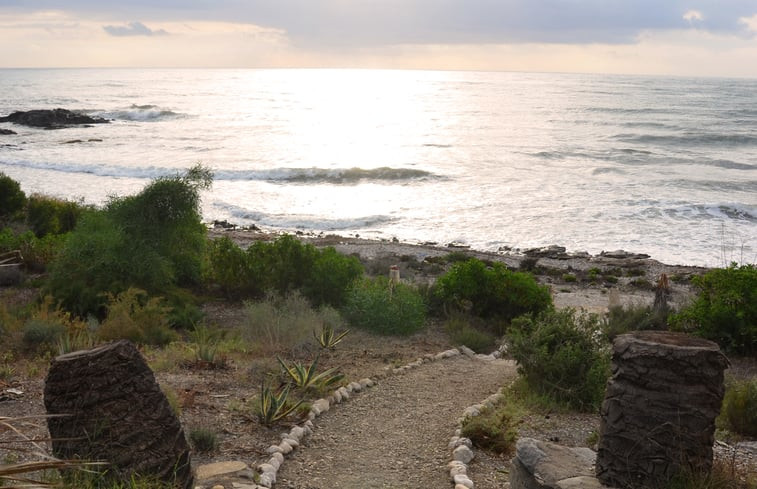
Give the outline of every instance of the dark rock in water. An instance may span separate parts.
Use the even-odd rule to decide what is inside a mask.
[[[36,127],[48,129],[56,129],[63,128],[75,125],[84,125],[104,123],[110,123],[107,119],[96,117],[91,117],[87,115],[71,111],[64,109],[58,108],[56,109],[50,109],[25,111],[18,111],[4,117],[0,117],[0,122],[10,122],[31,127]]]
[[[79,139],[74,139],[76,140],[69,140],[64,142],[63,144],[73,144],[82,143],[83,141]]]
[[[627,259],[645,259],[650,258],[650,255],[641,253],[633,253],[622,250],[618,250],[614,251],[602,251],[599,255],[606,258]]]
[[[231,223],[226,220],[214,220],[213,223],[213,227],[216,229],[234,229],[238,227],[235,224]]]
[[[8,129],[4,129],[0,128],[0,135],[14,135],[18,133]]]
[[[154,477],[171,484],[180,489],[194,488],[190,462],[190,450],[179,421],[157,383],[148,365],[132,343],[122,340],[98,348],[61,355],[54,359],[45,382],[44,401],[49,416],[48,423],[54,455],[62,459],[100,460],[108,464],[105,477],[126,483],[135,475]]]

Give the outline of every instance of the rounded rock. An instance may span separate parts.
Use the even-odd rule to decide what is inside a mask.
[[[282,451],[279,445],[271,445],[264,451],[269,454],[281,453]]]
[[[467,464],[474,458],[474,454],[472,450],[468,446],[464,445],[459,445],[453,452],[453,459],[460,461]]]
[[[281,449],[281,453],[285,455],[291,453],[293,449],[293,448],[290,444],[285,441],[283,441],[278,445]]]
[[[466,475],[456,475],[453,480],[456,486],[461,485],[468,489],[474,489],[474,485],[471,479]]]

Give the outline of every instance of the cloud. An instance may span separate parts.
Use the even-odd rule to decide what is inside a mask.
[[[743,25],[750,31],[757,33],[757,14],[750,17],[743,17],[738,20]]]
[[[700,11],[694,10],[689,10],[683,15],[683,19],[691,23],[695,21],[701,21],[705,20],[703,15]]]
[[[153,36],[166,35],[169,33],[162,29],[154,30],[149,28],[141,22],[132,22],[124,26],[117,26],[109,25],[103,26],[103,29],[112,36],[120,37],[133,36]]]

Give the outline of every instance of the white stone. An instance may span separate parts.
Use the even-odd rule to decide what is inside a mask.
[[[363,390],[363,386],[358,382],[352,382],[348,385],[352,387],[351,391],[354,392],[360,392]]]
[[[466,346],[464,345],[463,345],[459,347],[460,352],[464,355],[469,357],[473,357],[475,356],[475,352]]]
[[[467,475],[467,466],[463,464],[456,466],[450,468],[450,477],[454,480],[455,475]]]
[[[236,482],[232,482],[232,485],[233,489],[256,489],[259,487],[256,483],[255,485],[247,484]]]
[[[491,355],[477,354],[476,357],[477,359],[489,362],[495,360],[495,357]]]
[[[461,475],[463,474],[459,475],[455,475],[453,479],[456,486],[461,485],[468,489],[474,489],[474,485],[472,481],[467,475]]]
[[[456,448],[459,446],[467,446],[468,448],[472,448],[473,446],[472,442],[469,438],[465,437],[459,437],[456,442],[456,444],[451,448]]]
[[[290,444],[285,441],[283,441],[278,445],[281,449],[281,453],[285,455],[291,453],[293,449],[293,448]]]
[[[271,445],[265,450],[267,454],[281,453],[281,448],[277,445]]]
[[[347,400],[350,398],[350,394],[345,387],[340,387],[338,391],[341,395],[343,400]]]
[[[273,467],[277,470],[280,469],[281,465],[281,461],[280,463],[279,459],[273,457],[268,460],[267,464],[272,466]],[[263,465],[265,464],[260,464]]]
[[[312,434],[312,431],[313,433],[315,427],[312,421],[310,419],[303,424],[303,426],[307,434]]]
[[[373,380],[369,378],[364,378],[359,381],[360,385],[364,388],[368,388],[373,386],[374,384]]]
[[[304,437],[305,433],[305,429],[299,426],[296,426],[291,429],[289,433],[289,437],[298,441],[299,441]]]
[[[329,399],[329,401],[333,404],[339,404],[343,401],[343,397],[340,391],[339,390],[335,390],[331,395]]]
[[[278,468],[268,463],[261,463],[263,464],[259,464],[257,468],[260,473],[276,473]]]
[[[480,415],[480,409],[475,406],[470,406],[463,411],[463,416],[466,417],[475,417]]]
[[[260,485],[266,488],[271,488],[275,482],[275,478],[270,476],[272,475],[271,474],[265,473],[266,474],[262,474],[259,478],[259,485]]]
[[[282,453],[278,452],[273,454],[272,453],[271,460],[274,460],[278,461],[279,465],[284,463],[284,456]]]
[[[326,412],[329,410],[330,406],[329,401],[325,399],[322,398],[317,400],[313,403],[312,407],[317,407],[319,410],[321,414]]]
[[[294,449],[298,447],[299,447],[300,443],[298,441],[288,437],[282,439],[282,443],[287,443]]]
[[[467,486],[466,486],[462,484],[456,484],[454,487],[454,489],[468,489]]]
[[[457,442],[459,439],[459,437],[457,436],[453,436],[450,440],[449,445],[448,443],[448,448],[452,449],[456,447],[457,445],[458,447]]]
[[[453,459],[458,460],[466,464],[468,464],[474,457],[473,451],[469,447],[465,445],[461,445],[456,448],[453,452]]]

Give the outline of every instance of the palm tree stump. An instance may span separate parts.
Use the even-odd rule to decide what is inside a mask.
[[[162,480],[182,489],[193,487],[189,447],[180,424],[148,365],[132,343],[122,340],[98,348],[61,355],[53,360],[45,383],[44,402],[49,415],[48,424],[54,456],[64,459],[79,459],[91,461],[107,462],[106,477],[127,481],[134,475]]]
[[[724,393],[724,370],[730,365],[716,343],[678,333],[643,331],[618,336],[613,343],[613,371],[601,409],[600,435],[596,467],[598,479],[605,485],[620,487],[658,487],[682,471],[709,472],[712,466],[715,420],[719,413]]]

